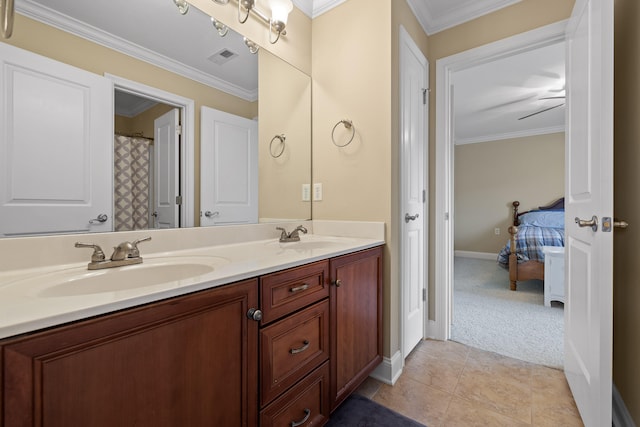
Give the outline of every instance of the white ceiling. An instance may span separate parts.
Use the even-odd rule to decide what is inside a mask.
[[[257,100],[257,56],[249,53],[240,36],[232,32],[224,38],[218,36],[210,22],[210,18],[192,6],[186,15],[179,14],[172,0],[16,0],[17,12],[115,49],[247,100]],[[531,52],[457,73],[455,78],[456,90],[455,132],[458,142],[477,142],[507,135],[519,135],[529,133],[544,133],[541,129],[553,129],[563,126],[563,107],[523,120],[513,122],[512,116],[550,105],[551,101],[539,101],[548,86],[557,87],[560,81],[564,81],[564,68],[561,49],[549,49],[542,52]],[[427,34],[432,34],[518,2],[522,0],[406,0]],[[293,0],[295,5],[308,16],[314,18],[348,0]],[[207,59],[225,48],[238,55],[221,66]]]

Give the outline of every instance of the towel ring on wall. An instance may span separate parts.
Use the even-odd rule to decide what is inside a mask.
[[[272,139],[270,143],[269,151],[271,156],[274,158],[276,158],[280,157],[283,153],[285,149],[285,143],[286,137],[283,133],[279,135],[275,135]],[[276,139],[280,140],[280,144],[282,147],[278,154],[274,154],[273,145],[273,144]]]
[[[347,119],[343,119],[338,122],[333,128],[331,135],[333,143],[338,147],[344,147],[348,145],[353,141],[355,134],[355,125],[354,127],[352,121]],[[341,124],[343,124],[346,129],[351,129],[352,133],[351,137],[349,139],[346,143],[342,144],[338,144],[335,139],[335,132],[336,128]]]

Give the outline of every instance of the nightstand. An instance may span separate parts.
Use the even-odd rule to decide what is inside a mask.
[[[564,303],[564,247],[548,246],[543,246],[543,252],[545,256],[544,269],[544,306],[550,306],[552,301],[558,301]]]

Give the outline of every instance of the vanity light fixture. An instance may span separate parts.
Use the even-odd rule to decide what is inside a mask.
[[[184,15],[188,12],[189,8],[189,5],[186,0],[173,0],[176,6],[181,14]]]
[[[259,48],[259,47],[257,44],[246,37],[243,38],[245,44],[248,48],[250,52],[250,53],[255,54],[258,52]]]
[[[218,22],[215,18],[211,17],[211,20],[212,24],[217,31],[220,36],[222,37],[226,36],[229,30],[229,28],[225,25],[219,21]]]
[[[235,0],[238,4],[238,20],[242,25],[247,21],[249,16],[252,12],[260,19],[269,25],[269,40],[271,44],[275,44],[279,39],[281,35],[286,35],[285,29],[287,22],[289,13],[293,10],[293,4],[291,0],[262,0],[270,10],[271,18],[266,14],[256,7],[257,0]],[[213,0],[216,4],[224,5],[229,3],[229,0]]]
[[[14,0],[0,0],[0,11],[2,11],[2,16],[0,17],[1,23],[0,33],[1,33],[3,38],[7,39],[11,37],[13,28],[14,18]]]
[[[293,5],[291,0],[268,0],[268,3],[271,9],[272,16],[269,22],[270,27],[269,40],[271,44],[275,44],[279,39],[281,34],[283,34],[287,23],[289,13],[293,10]],[[272,35],[275,30],[276,36],[275,40],[272,39]]]

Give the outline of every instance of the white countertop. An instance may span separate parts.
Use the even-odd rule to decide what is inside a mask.
[[[81,262],[0,271],[0,339],[40,329],[192,292],[210,288],[344,254],[377,246],[384,244],[384,236],[379,233],[365,237],[346,237],[314,234],[302,235],[300,244],[292,243],[279,243],[277,238],[250,241],[242,243],[219,244],[214,246],[198,246],[193,248],[145,254],[144,246],[140,245],[144,264],[95,271],[90,274],[109,274],[111,270],[122,270],[115,278],[127,277],[126,269],[145,268],[168,261],[213,258],[213,269],[196,276],[178,280],[167,279],[162,283],[155,283],[148,286],[129,287],[125,282],[117,283],[114,291],[102,291],[78,295],[52,296],[39,294],[38,287],[47,287],[52,277],[58,277],[62,274],[88,274],[86,267],[90,252],[85,252],[86,260]],[[327,222],[317,223],[317,230],[328,231]],[[385,230],[383,225],[377,229]]]

